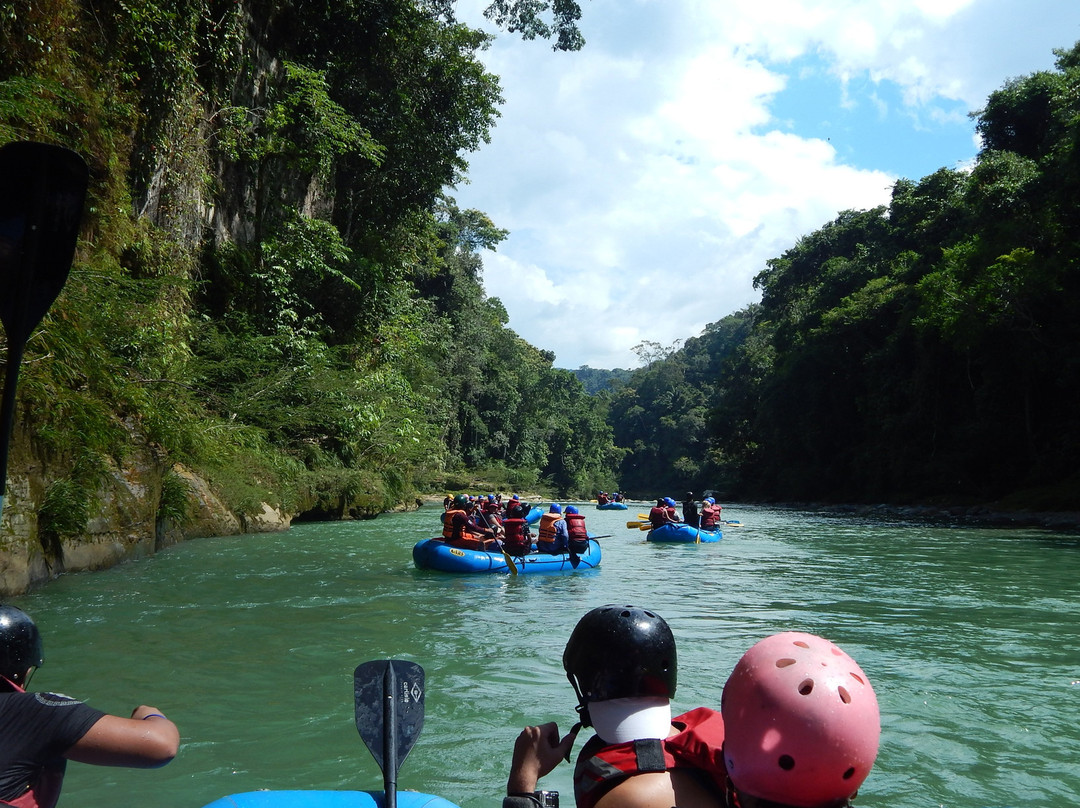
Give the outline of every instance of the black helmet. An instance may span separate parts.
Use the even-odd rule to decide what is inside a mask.
[[[0,675],[17,684],[22,684],[21,680],[28,669],[40,667],[43,663],[43,651],[40,633],[32,619],[24,611],[12,606],[0,605]]]
[[[668,624],[655,612],[632,606],[607,605],[588,612],[578,623],[571,635],[563,654],[563,666],[579,700],[579,712],[586,727],[590,725],[586,710],[588,703],[610,699],[645,696],[673,697],[676,689],[677,665],[675,641]]]

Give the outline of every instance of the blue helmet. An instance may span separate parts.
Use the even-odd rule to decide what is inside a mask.
[[[712,497],[706,497],[704,501],[711,505],[711,504],[715,504],[715,499]]]
[[[665,497],[663,501],[664,501],[664,503],[671,507],[675,507],[676,504],[674,500],[670,497]]]
[[[556,503],[552,503],[549,508],[549,513],[562,513],[562,509],[560,505]]]
[[[579,512],[577,507],[572,505],[568,505],[565,509],[565,514],[578,514]]]

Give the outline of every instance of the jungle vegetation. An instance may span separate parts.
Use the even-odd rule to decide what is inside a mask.
[[[465,488],[478,472],[509,490],[545,486],[561,496],[588,496],[599,488],[643,495],[712,489],[742,499],[861,501],[1022,498],[1046,506],[1076,505],[1080,448],[1080,298],[1076,268],[1080,243],[1080,47],[1057,53],[1057,69],[1007,81],[974,118],[984,146],[971,170],[946,169],[895,185],[889,206],[846,212],[767,263],[755,280],[762,301],[720,320],[680,345],[638,345],[643,367],[633,372],[557,369],[551,353],[512,332],[503,303],[483,292],[481,255],[508,235],[481,211],[459,209],[452,195],[498,118],[500,84],[477,59],[491,37],[454,19],[452,0],[15,0],[0,9],[0,143],[33,138],[72,147],[91,165],[90,199],[76,262],[65,292],[29,343],[20,388],[20,425],[49,456],[64,459],[65,512],[90,497],[106,463],[141,443],[200,472],[240,512],[268,501],[293,512],[332,515],[350,506],[374,513],[425,491]],[[507,31],[581,48],[578,2],[496,1],[488,11]]]
[[[564,495],[610,485],[619,459],[603,401],[589,396],[570,372],[552,367],[553,354],[528,344],[509,329],[503,304],[483,292],[480,253],[506,236],[483,212],[458,208],[452,189],[467,176],[467,155],[487,140],[501,101],[499,82],[477,59],[491,36],[457,22],[446,0],[94,0],[15,0],[0,9],[0,141],[41,140],[72,148],[88,161],[92,181],[80,245],[66,290],[29,343],[20,381],[20,425],[47,455],[64,460],[65,511],[83,512],[108,459],[122,459],[138,441],[200,472],[241,513],[267,501],[291,511],[331,515],[352,507],[372,514],[424,491],[466,486],[477,469],[509,490],[544,485]],[[547,3],[496,3],[491,11],[510,30],[557,40],[576,20],[559,1],[546,27]]]
[[[846,211],[766,264],[754,281],[762,301],[725,318],[646,365],[610,400],[617,445],[630,449],[620,473],[626,491],[715,489],[744,500],[859,502],[997,502],[1041,510],[1080,509],[1080,203],[1080,44],[1056,53],[1056,69],[1008,80],[973,117],[983,146],[970,170],[941,169],[919,180],[902,179],[894,185],[889,204],[873,210]]]

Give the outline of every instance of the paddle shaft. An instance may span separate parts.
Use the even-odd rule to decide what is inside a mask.
[[[398,768],[396,734],[398,721],[396,700],[397,682],[393,666],[388,664],[384,672],[383,687],[383,751],[385,758],[385,764],[383,768],[385,808],[396,808],[396,779]]]
[[[512,558],[504,547],[500,547],[500,550],[512,576],[518,576],[518,570],[516,565]],[[494,531],[491,526],[481,508],[478,505],[477,512],[487,528],[492,531],[494,536]]]

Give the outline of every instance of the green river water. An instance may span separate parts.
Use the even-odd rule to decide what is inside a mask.
[[[104,710],[125,715],[140,702],[157,706],[175,720],[183,734],[180,755],[156,772],[70,765],[60,807],[198,808],[225,794],[258,789],[381,789],[381,773],[358,736],[353,719],[352,670],[363,661],[400,657],[420,663],[428,676],[423,734],[400,770],[399,787],[438,794],[466,808],[499,806],[513,742],[522,725],[556,719],[564,731],[574,721],[574,695],[561,669],[561,652],[572,627],[586,610],[612,601],[651,607],[670,622],[680,649],[676,711],[719,703],[724,680],[745,648],[767,634],[792,628],[825,635],[852,654],[872,679],[881,704],[883,732],[879,759],[856,804],[894,808],[1036,806],[1063,808],[1080,804],[1080,538],[1041,530],[940,525],[744,506],[725,507],[724,518],[743,521],[715,545],[655,545],[624,525],[646,506],[632,503],[630,511],[597,511],[586,503],[589,529],[606,537],[599,570],[553,576],[455,575],[415,570],[410,557],[414,541],[434,535],[440,508],[385,515],[373,521],[298,525],[285,534],[193,540],[149,558],[97,573],[68,575],[12,602],[31,613],[44,632],[46,661],[32,685],[77,696]],[[572,806],[570,767],[564,764],[543,782]]]

